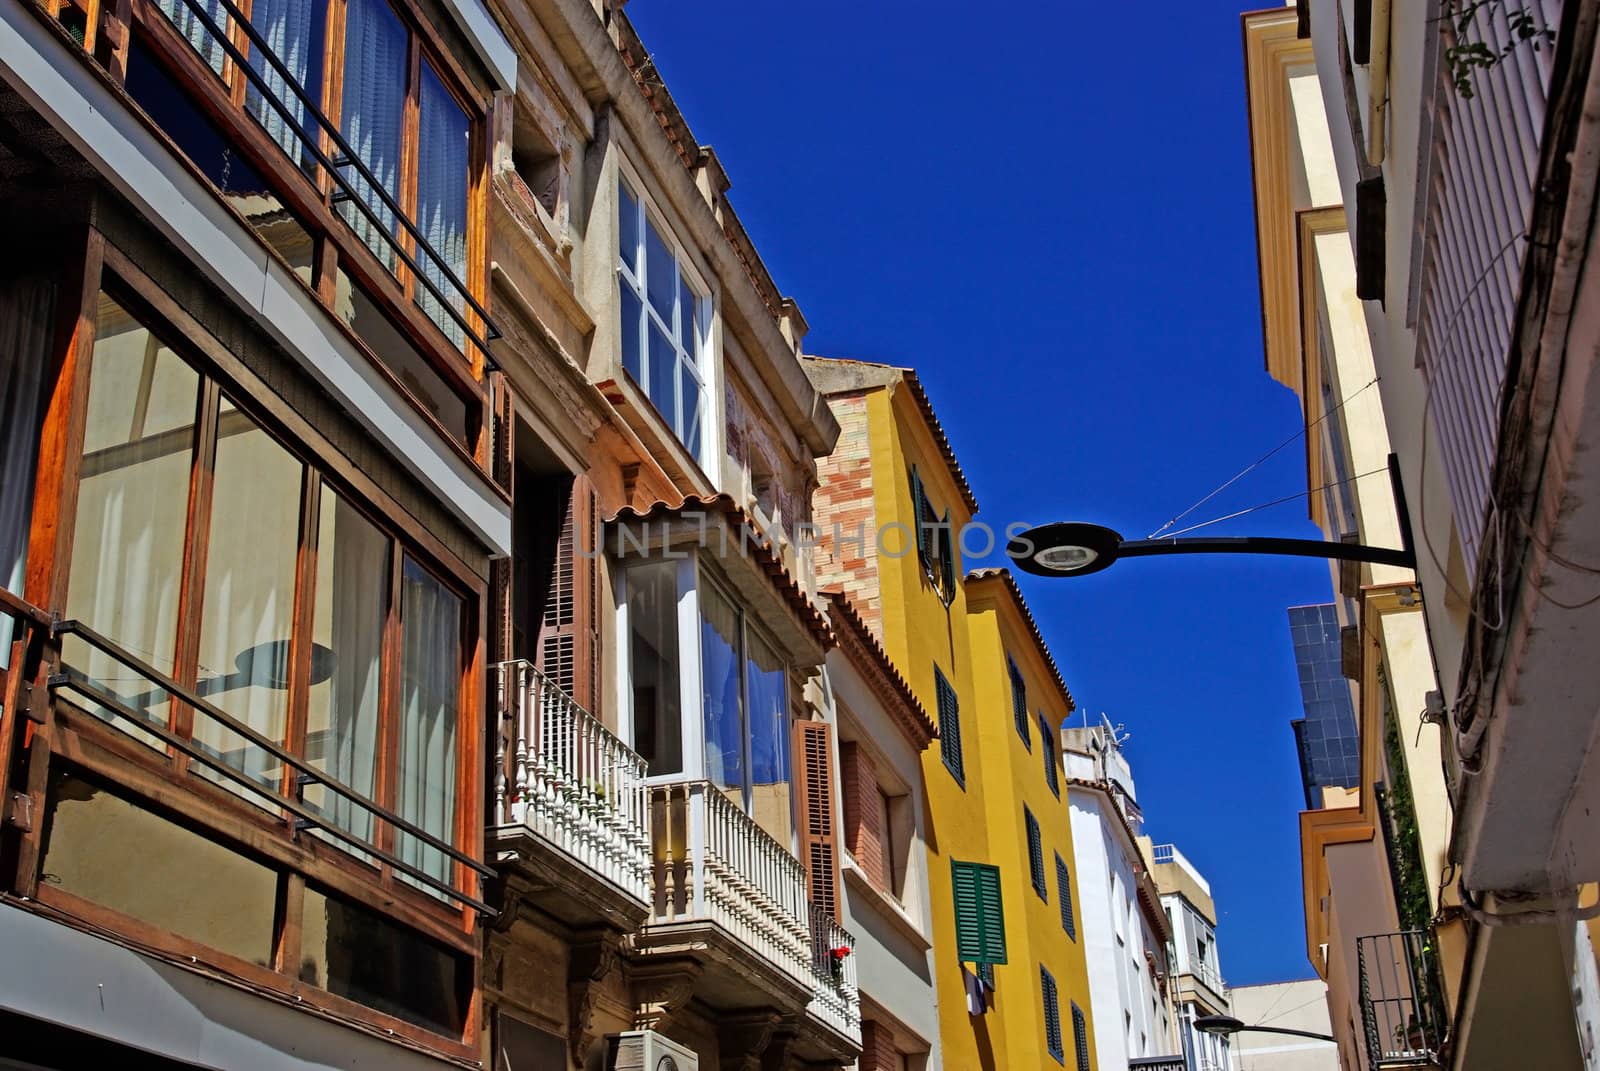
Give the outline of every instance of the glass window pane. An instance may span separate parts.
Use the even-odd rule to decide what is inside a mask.
[[[624,367],[637,383],[643,383],[641,335],[643,311],[642,303],[629,282],[619,274],[619,286],[621,297],[621,311],[619,328]]]
[[[697,312],[698,300],[693,289],[687,280],[680,275],[678,293],[679,318],[678,327],[680,345],[684,352],[694,358],[697,354]]]
[[[218,35],[210,28],[214,27],[224,33],[229,31],[229,20],[219,0],[201,0],[196,6],[204,11],[211,27],[196,12],[185,0],[158,0],[158,6],[213,71],[221,76],[226,56]]]
[[[682,408],[680,439],[691,455],[698,459],[701,451],[701,435],[704,400],[702,388],[685,361],[678,364],[679,376],[679,390]]]
[[[742,808],[744,804],[744,724],[742,713],[739,615],[729,601],[710,585],[703,585],[700,592],[702,620],[701,647],[706,777],[729,794]]]
[[[646,219],[646,280],[650,304],[665,323],[671,325],[673,318],[675,266],[672,254],[659,235],[652,221]]]
[[[398,201],[403,108],[408,84],[408,32],[385,0],[347,0],[340,133],[382,188]],[[391,247],[382,232],[394,233],[396,219],[375,190],[350,166],[339,169],[365,204],[373,210],[382,225],[377,227],[352,203],[341,203],[340,211],[357,235],[363,238],[381,262],[393,269],[396,263]]]
[[[447,281],[447,271],[464,284],[467,272],[467,236],[470,121],[426,59],[421,64],[419,103],[417,227],[437,259],[420,248],[416,256],[422,275],[432,283],[457,312],[465,307],[462,293],[454,283]],[[466,332],[420,281],[416,289],[416,299],[422,309],[458,347],[463,345]]]
[[[290,643],[292,630],[303,466],[225,398],[218,419],[215,474],[206,557],[196,689],[202,697],[271,740],[284,743]],[[261,785],[278,788],[282,770],[280,760],[198,711],[194,713],[193,740]]]
[[[670,337],[652,320],[649,326],[649,380],[647,387],[650,400],[674,432],[678,431],[675,398],[674,374],[677,361],[677,356]]]
[[[327,0],[252,0],[249,21],[296,84],[305,91],[305,98],[293,91],[274,65],[268,62],[261,48],[252,43],[249,52],[250,66],[262,76],[268,90],[264,95],[253,80],[247,79],[246,108],[290,157],[309,170],[316,165],[304,150],[308,141],[321,133],[308,114],[306,99],[320,103]]]
[[[402,649],[396,810],[400,816],[445,842],[453,842],[454,806],[462,663],[462,600],[408,556],[402,570],[401,613]],[[396,837],[396,852],[401,858],[438,879],[451,881],[453,865],[447,856],[403,832]]]
[[[677,624],[676,563],[663,561],[630,568],[626,575],[627,602],[630,632],[630,658],[634,749],[646,760],[649,776],[682,772],[681,705],[679,651]]]
[[[57,768],[51,772],[46,809],[41,881],[165,931],[266,968],[271,965],[277,875],[269,868],[137,805],[99,782]]]
[[[638,203],[625,184],[619,186],[619,259],[637,278],[639,265]]]
[[[760,825],[784,844],[788,844],[792,830],[792,808],[790,787],[789,722],[785,665],[778,652],[763,638],[751,629],[747,634],[748,654],[745,669],[751,755],[752,813]]]
[[[390,540],[332,490],[324,487],[321,497],[312,632],[314,642],[305,756],[312,764],[370,799],[375,797],[382,643],[388,600]],[[305,790],[306,801],[323,809],[331,821],[347,831],[369,839],[372,834],[371,814],[341,795],[313,785]]]
[[[167,674],[173,671],[178,600],[194,442],[199,379],[195,372],[108,296],[101,296],[98,310],[66,612]],[[70,638],[62,650],[65,661],[162,725],[167,722],[168,696],[132,670]]]
[[[471,960],[358,904],[308,887],[304,895],[301,980],[424,1028],[458,1039],[461,1034],[472,989]]]

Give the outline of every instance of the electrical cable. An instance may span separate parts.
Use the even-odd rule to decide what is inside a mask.
[[[1378,376],[1374,377],[1316,420],[1305,426],[1171,519],[1146,538],[1159,538],[1175,524],[1295,441],[1304,436],[1319,424],[1341,410],[1347,403],[1378,382]]]
[[[1303,492],[1299,492],[1192,525],[1172,533],[1164,538],[1174,538],[1199,529],[1251,513],[1312,495],[1327,489],[1380,473],[1388,473],[1388,467],[1376,469],[1340,480],[1327,483]]]

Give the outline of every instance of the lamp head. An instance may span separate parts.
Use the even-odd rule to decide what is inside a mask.
[[[1239,1019],[1224,1015],[1208,1015],[1196,1017],[1193,1021],[1194,1027],[1203,1032],[1226,1037],[1240,1031],[1245,1028],[1245,1024]]]
[[[1057,522],[1029,529],[1014,537],[1007,546],[1007,554],[1021,570],[1035,575],[1052,577],[1085,575],[1103,570],[1116,561],[1122,541],[1120,534],[1104,526],[1081,522]]]

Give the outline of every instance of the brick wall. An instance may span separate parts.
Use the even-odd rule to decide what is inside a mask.
[[[846,847],[862,869],[881,888],[888,887],[877,783],[872,758],[853,740],[840,745],[844,830]]]
[[[819,487],[813,502],[818,541],[814,564],[820,588],[841,588],[854,604],[863,621],[881,637],[881,607],[877,574],[876,516],[873,501],[873,488],[866,394],[846,394],[827,399],[842,432],[832,454],[818,460]]]
[[[904,1066],[897,1058],[893,1036],[889,1029],[882,1023],[866,1019],[862,1024],[862,1052],[857,1065],[860,1071],[899,1071]]]

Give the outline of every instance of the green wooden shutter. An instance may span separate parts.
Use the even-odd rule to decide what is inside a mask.
[[[1073,1002],[1071,1006],[1071,1012],[1075,1041],[1077,1071],[1091,1071],[1089,1055],[1089,1048],[1085,1018],[1080,1008]]]
[[[1059,766],[1055,733],[1041,711],[1039,717],[1040,732],[1043,743],[1043,758],[1045,766],[1045,776],[1047,784],[1058,799],[1060,795],[1059,778]]]
[[[954,544],[951,519],[948,509],[942,520],[937,536],[939,548],[941,578],[943,585],[943,595],[946,603],[953,601],[955,590],[955,569]]]
[[[1048,970],[1041,965],[1040,969],[1047,1050],[1059,1063],[1064,1061],[1063,1041],[1060,1018],[1059,997],[1055,980]]]
[[[1005,964],[1007,959],[1003,909],[998,868],[993,865],[952,860],[952,882],[956,929],[956,943],[959,961],[980,964]]]
[[[939,722],[941,755],[946,766],[961,784],[965,785],[959,709],[956,693],[939,668],[935,665],[937,708]]]
[[[1058,852],[1055,854],[1055,862],[1058,892],[1058,898],[1063,929],[1071,939],[1076,940],[1075,916],[1070,884],[1070,871]]]
[[[1028,717],[1026,686],[1020,670],[1012,659],[1008,658],[1008,667],[1012,693],[1014,721],[1017,733],[1031,752],[1031,734]]]
[[[925,523],[925,510],[926,496],[922,480],[916,466],[912,466],[910,473],[910,481],[913,521],[918,558],[925,566],[929,559],[928,533]]]
[[[1039,823],[1031,811],[1025,805],[1024,812],[1028,844],[1031,877],[1033,886],[1042,899],[1047,899],[1044,864],[1042,854],[1042,841]]]

